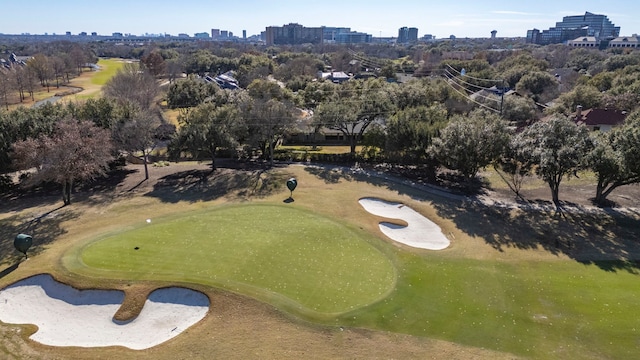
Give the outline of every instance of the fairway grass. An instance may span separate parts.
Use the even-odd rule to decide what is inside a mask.
[[[99,97],[101,94],[102,88],[124,65],[126,61],[119,59],[99,59],[97,64],[101,68],[97,71],[84,71],[79,77],[72,79],[70,85],[84,89],[80,92],[66,97],[67,101],[70,99],[76,101]]]
[[[220,207],[184,216],[158,220],[154,219],[134,229],[107,236],[78,250],[75,272],[92,276],[138,280],[175,280],[219,286],[251,295],[264,300],[271,300],[304,313],[342,313],[374,302],[390,292],[395,282],[395,270],[390,260],[379,251],[364,240],[365,234],[335,221],[291,206],[251,204]]]
[[[632,284],[638,281],[638,275],[629,273],[614,273],[606,272],[594,265],[585,266],[578,263],[557,261],[525,261],[521,262],[485,261],[466,259],[442,259],[437,256],[421,257],[406,254],[399,265],[403,270],[400,274],[396,291],[384,301],[339,317],[338,323],[447,340],[473,346],[492,349],[537,359],[614,358],[634,358],[639,348],[640,324],[636,316],[638,289]]]

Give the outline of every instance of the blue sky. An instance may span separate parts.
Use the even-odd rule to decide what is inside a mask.
[[[498,30],[498,36],[524,36],[529,28],[547,29],[567,15],[581,15],[586,11],[607,15],[612,22],[621,28],[621,35],[640,33],[640,2],[632,0],[584,1],[551,0],[526,1],[462,0],[456,1],[408,0],[393,1],[329,0],[320,1],[312,0],[153,0],[91,0],[87,1],[71,0],[40,0],[18,1],[0,0],[0,33],[11,34],[27,33],[38,34],[93,32],[103,35],[119,32],[140,35],[146,33],[193,34],[197,32],[209,32],[213,28],[228,30],[239,36],[246,30],[248,35],[257,34],[267,26],[279,26],[293,22],[308,26],[330,26],[349,27],[354,31],[366,32],[375,36],[396,36],[399,26],[418,27],[420,36],[430,34],[440,38],[452,35],[459,37],[489,37],[492,30]]]

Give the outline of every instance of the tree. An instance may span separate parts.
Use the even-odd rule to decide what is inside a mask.
[[[525,124],[530,121],[536,119],[536,106],[534,101],[529,98],[517,96],[505,96],[502,111],[502,116],[508,120],[520,124]]]
[[[160,90],[158,84],[152,75],[140,68],[139,64],[131,63],[133,64],[127,64],[116,73],[103,87],[103,93],[108,97],[115,99],[121,103],[131,102],[135,104],[142,110],[148,110],[153,106],[154,101]]]
[[[59,56],[54,56],[56,57],[51,58],[51,66],[53,77],[55,78],[56,82],[56,88],[59,88],[61,79],[64,83],[64,77],[66,66],[65,62],[63,58]]]
[[[640,182],[640,120],[630,118],[624,126],[616,128],[606,133],[597,133],[593,140],[595,145],[593,149],[587,157],[587,164],[589,168],[593,170],[597,177],[598,181],[596,189],[596,195],[594,201],[598,204],[603,205],[607,203],[607,198],[613,190],[621,186]]]
[[[317,109],[314,119],[314,125],[340,131],[349,141],[351,154],[355,156],[357,144],[369,126],[375,121],[383,121],[394,112],[394,105],[390,98],[390,93],[384,80],[361,80],[350,81],[339,86],[332,99],[321,104]]]
[[[399,111],[388,119],[386,126],[386,136],[385,153],[390,156],[396,155],[413,161],[422,162],[426,160],[427,150],[432,143],[432,139],[438,136],[440,132],[447,124],[447,110],[441,104],[435,104],[430,107],[420,106],[408,108]]]
[[[514,136],[512,136],[509,142],[505,147],[503,153],[498,157],[494,163],[494,168],[496,172],[514,193],[517,197],[523,199],[520,193],[523,184],[526,177],[531,174],[534,165],[532,157],[522,149],[519,143],[519,139]]]
[[[89,60],[87,55],[80,45],[76,45],[69,51],[69,57],[70,65],[77,71],[77,75],[80,75],[84,66]]]
[[[172,84],[169,88],[167,96],[167,103],[170,109],[181,109],[181,111],[197,106],[203,103],[208,99],[211,100],[222,96],[222,92],[216,84],[207,83],[201,80],[190,77],[184,80]]]
[[[516,90],[521,93],[531,94],[536,100],[544,93],[548,92],[553,93],[557,93],[558,83],[554,76],[542,71],[528,73],[521,78],[516,85]]]
[[[509,131],[507,123],[496,114],[483,110],[476,110],[467,117],[455,116],[441,132],[439,137],[433,139],[433,143],[429,151],[440,163],[449,169],[457,171],[468,180],[473,179],[479,170],[493,162],[501,154],[509,139]]]
[[[562,94],[558,99],[558,104],[554,107],[560,112],[567,114],[575,111],[578,105],[582,106],[584,109],[595,108],[599,107],[603,100],[602,94],[596,87],[587,85],[577,85],[574,89],[567,93]]]
[[[58,123],[52,135],[18,141],[13,147],[13,155],[17,169],[26,169],[35,168],[36,172],[31,177],[30,181],[37,184],[46,181],[51,181],[61,185],[64,205],[71,205],[71,195],[74,182],[84,180],[92,179],[105,173],[112,158],[112,147],[110,135],[108,131],[97,127],[89,121],[83,121],[79,122],[70,118]]]
[[[0,107],[4,106],[6,110],[9,110],[9,95],[13,89],[12,80],[8,73],[3,72],[5,71],[0,71]]]
[[[293,126],[295,122],[295,118],[293,115],[293,105],[287,101],[282,101],[275,99],[260,99],[250,98],[242,105],[244,121],[247,125],[249,136],[249,141],[257,145],[261,150],[263,155],[268,156],[270,166],[273,166],[273,155],[275,146],[282,138]]]
[[[14,67],[10,74],[10,80],[14,87],[18,92],[20,102],[23,102],[25,98],[26,78],[26,70],[22,67]]]
[[[207,50],[202,49],[192,54],[187,55],[185,61],[185,69],[188,74],[198,74],[203,75],[211,70],[212,65],[214,61],[214,56]]]
[[[592,143],[586,127],[577,125],[567,118],[557,116],[549,120],[535,123],[517,135],[515,140],[516,150],[522,154],[528,154],[535,167],[535,173],[543,179],[550,187],[553,202],[557,209],[561,209],[559,198],[559,188],[563,179],[573,175],[582,168],[585,156],[592,150]]]
[[[137,111],[131,119],[123,119],[115,127],[113,134],[117,148],[133,153],[138,152],[142,153],[145,176],[145,180],[149,180],[148,161],[148,157],[151,152],[155,148],[157,140],[155,136],[156,130],[160,124],[160,120],[149,111]]]
[[[177,135],[170,144],[170,155],[175,158],[179,157],[182,152],[190,152],[196,159],[206,155],[212,159],[212,171],[216,170],[215,161],[217,150],[221,148],[228,148],[233,149],[239,144],[238,140],[245,130],[245,126],[240,120],[240,115],[236,106],[232,105],[226,105],[218,107],[211,103],[207,103],[197,107],[180,119],[181,126]]]
[[[183,59],[179,58],[172,58],[165,61],[168,78],[170,83],[173,84],[183,71],[184,66],[183,63]]]
[[[27,62],[28,69],[32,71],[39,81],[41,86],[46,87],[49,92],[49,81],[53,75],[53,71],[50,62],[49,58],[42,54],[37,54]]]
[[[74,109],[69,111],[73,116],[79,120],[85,120],[92,121],[97,126],[106,129],[110,129],[117,118],[122,119],[125,112],[121,107],[119,107],[114,100],[102,97],[98,98],[90,98],[83,102],[78,104],[70,103],[67,106]]]
[[[156,77],[163,74],[165,72],[166,66],[165,62],[162,56],[159,51],[152,51],[152,52],[144,56],[140,59],[141,63],[144,67],[152,76]]]

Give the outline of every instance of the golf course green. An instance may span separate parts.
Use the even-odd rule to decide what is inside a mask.
[[[346,312],[372,303],[387,295],[395,286],[396,271],[391,260],[369,243],[370,237],[360,230],[304,210],[282,205],[245,204],[218,207],[209,210],[166,219],[151,219],[137,227],[105,236],[81,248],[71,256],[78,267],[75,271],[82,274],[118,279],[141,280],[169,280],[209,284],[244,293],[297,310],[298,313],[333,314]]]

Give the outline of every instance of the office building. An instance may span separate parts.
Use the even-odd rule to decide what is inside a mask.
[[[527,31],[527,43],[545,45],[550,44],[563,43],[583,36],[594,37],[599,41],[612,39],[618,37],[620,32],[620,27],[616,27],[606,16],[587,12],[583,15],[569,16],[565,16],[561,22],[557,22],[556,26],[542,31],[535,29]]]
[[[320,27],[316,28],[308,28],[296,23],[291,23],[281,27],[273,26],[267,27],[265,31],[265,41],[267,45],[292,45],[309,43],[314,44],[323,43],[323,28]]]
[[[418,38],[418,28],[413,28],[403,27],[399,29],[398,34],[397,43],[409,43],[416,42]]]

